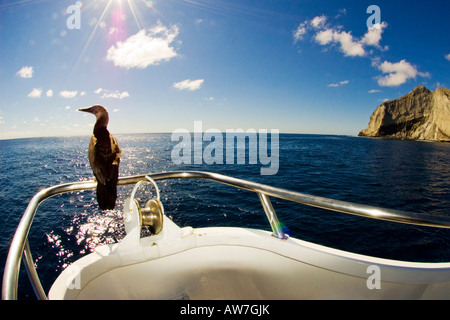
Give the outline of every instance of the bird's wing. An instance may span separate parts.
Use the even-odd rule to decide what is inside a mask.
[[[116,139],[114,136],[110,135],[111,147],[111,151],[114,156],[114,161],[113,159],[112,165],[116,165],[118,166],[120,162],[120,159],[122,151],[118,144]]]

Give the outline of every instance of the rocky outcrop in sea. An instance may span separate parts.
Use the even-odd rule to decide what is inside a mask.
[[[419,86],[403,97],[385,102],[379,106],[372,114],[368,127],[360,132],[358,136],[421,140],[440,141],[450,141],[450,89],[439,88],[432,92],[423,86]]]

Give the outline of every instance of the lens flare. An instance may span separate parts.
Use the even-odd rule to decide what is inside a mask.
[[[292,236],[292,234],[288,227],[286,226],[281,222],[279,222],[278,227],[282,230],[284,234],[290,237]]]

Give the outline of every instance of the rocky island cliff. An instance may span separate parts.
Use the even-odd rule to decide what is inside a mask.
[[[372,115],[367,129],[361,131],[358,136],[375,137],[380,137],[402,139],[424,140],[437,141],[445,141],[450,142],[450,89],[439,88],[432,92],[423,86],[419,86],[403,97],[385,102],[376,108]]]

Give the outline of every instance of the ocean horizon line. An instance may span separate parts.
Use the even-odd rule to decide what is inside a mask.
[[[53,135],[45,136],[33,136],[23,137],[1,138],[0,136],[0,141],[25,140],[28,139],[33,139],[56,138],[68,138],[85,137],[89,137],[93,134],[78,134],[80,135],[74,134],[76,135],[63,135],[57,136]],[[279,132],[280,135],[294,135],[317,136],[337,136],[346,137],[367,138],[365,137],[359,137],[356,135],[347,134],[327,133],[306,133],[284,132]],[[173,132],[134,132],[122,133],[118,132],[120,133],[115,133],[115,136],[135,135],[158,134],[166,134],[170,135]],[[224,131],[217,130],[223,134],[227,133]],[[238,134],[246,134],[245,130],[243,133],[235,133]],[[206,131],[201,131],[202,134],[206,133]]]

